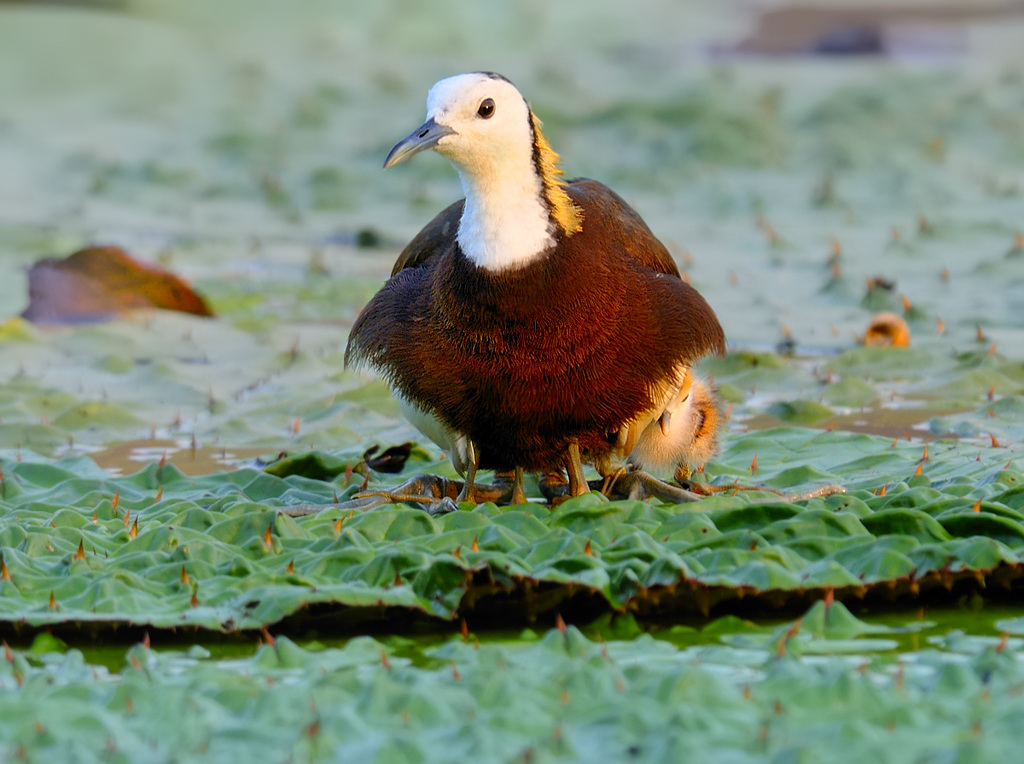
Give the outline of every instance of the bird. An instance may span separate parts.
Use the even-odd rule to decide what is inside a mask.
[[[681,479],[715,452],[719,417],[715,391],[692,371],[699,358],[725,352],[725,334],[711,305],[681,277],[673,257],[632,207],[606,185],[587,178],[564,180],[559,157],[542,132],[541,123],[511,80],[492,72],[472,72],[441,79],[428,92],[426,121],[392,148],[383,165],[387,169],[430,149],[452,162],[466,195],[433,218],[400,253],[390,278],[362,310],[351,330],[345,354],[346,367],[370,367],[385,377],[408,420],[446,452],[464,481],[457,498],[474,501],[495,495],[476,483],[477,469],[495,469],[498,494],[515,504],[523,501],[523,471],[548,475],[547,488],[556,492],[563,473],[564,492],[575,497],[590,490],[582,465],[593,464],[602,476],[614,474],[616,462],[627,461],[644,484],[671,487],[642,470],[672,468]],[[427,488],[440,496],[450,484]]]

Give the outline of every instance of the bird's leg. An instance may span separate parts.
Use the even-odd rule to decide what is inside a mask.
[[[474,444],[471,440],[468,445],[469,457],[469,461],[466,472],[464,487],[456,499],[458,502],[467,501],[474,492],[475,479],[479,463],[479,455]]]
[[[590,491],[590,488],[584,477],[579,446],[578,442],[574,438],[569,444],[566,451],[565,460],[565,464],[568,476],[569,490],[569,496],[578,496]]]
[[[495,471],[494,482],[490,489],[493,493],[488,494],[486,498],[482,499],[509,505],[516,505],[523,504],[528,502],[523,489],[523,477],[524,471],[520,466],[512,470]]]
[[[512,505],[519,505],[527,503],[527,500],[523,486],[524,471],[522,467],[516,467],[514,475],[513,490],[509,502]]]
[[[618,479],[629,472],[626,467],[620,467],[604,474],[600,486],[598,490],[607,497],[611,497]]]

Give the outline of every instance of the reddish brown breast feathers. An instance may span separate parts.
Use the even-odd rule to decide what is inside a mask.
[[[610,450],[609,435],[638,412],[651,407],[651,387],[673,377],[675,366],[724,349],[724,334],[712,310],[700,295],[680,279],[674,261],[636,213],[608,188],[592,180],[569,183],[568,192],[583,213],[583,229],[570,237],[559,235],[553,248],[522,268],[495,273],[478,268],[463,256],[453,238],[463,204],[452,205],[435,218],[400,255],[395,274],[368,305],[352,329],[346,361],[369,364],[380,371],[395,388],[477,443],[483,468],[543,469],[559,464],[569,440],[575,438],[591,460]]]

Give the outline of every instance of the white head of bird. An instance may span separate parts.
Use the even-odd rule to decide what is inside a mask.
[[[554,245],[560,215],[564,217],[567,211],[554,207],[549,189],[558,186],[555,154],[546,143],[526,101],[510,81],[493,73],[468,73],[437,81],[427,96],[427,121],[391,149],[384,166],[389,168],[424,150],[432,149],[452,162],[460,176],[467,201],[456,238],[465,256],[481,268],[497,271],[523,266]],[[579,221],[574,218],[569,234],[578,229]],[[569,202],[556,197],[554,204]]]

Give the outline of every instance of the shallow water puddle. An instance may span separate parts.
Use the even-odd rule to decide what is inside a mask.
[[[960,438],[957,433],[949,431],[935,431],[929,423],[936,417],[967,413],[971,408],[925,407],[902,406],[898,407],[872,406],[853,412],[826,417],[820,421],[801,423],[805,426],[818,429],[854,432],[892,438],[916,439],[924,441]],[[763,430],[786,425],[783,420],[769,413],[760,413],[741,421],[749,430]]]
[[[176,467],[186,474],[193,476],[206,475],[237,468],[255,461],[258,457],[267,455],[268,449],[249,447],[232,448],[195,446],[183,441],[151,439],[121,443],[89,455],[99,466],[116,476],[133,474],[146,465],[163,461]]]

